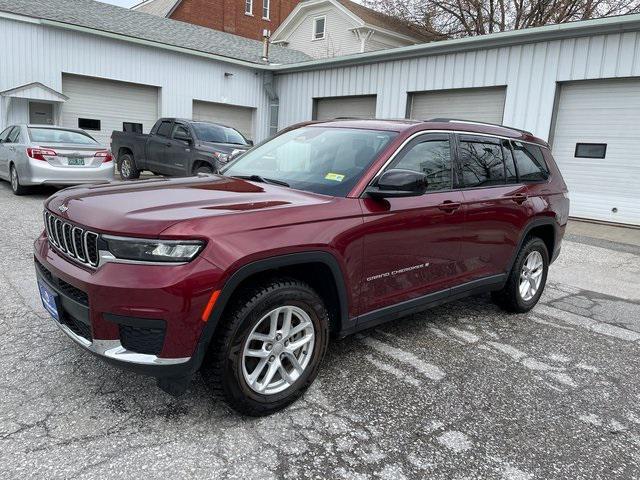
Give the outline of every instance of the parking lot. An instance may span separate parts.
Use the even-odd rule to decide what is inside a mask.
[[[32,263],[32,242],[42,229],[42,202],[53,190],[40,191],[28,197],[14,197],[5,182],[0,183],[0,216],[2,230],[0,284],[0,478],[188,478],[261,478],[430,479],[639,478],[640,470],[640,247],[571,234],[565,241],[560,259],[552,266],[546,291],[539,305],[527,315],[506,315],[483,296],[453,303],[343,340],[333,340],[318,378],[305,397],[284,412],[262,419],[243,418],[211,399],[199,376],[186,395],[176,400],[157,389],[152,379],[116,370],[77,348],[60,332],[39,303]]]

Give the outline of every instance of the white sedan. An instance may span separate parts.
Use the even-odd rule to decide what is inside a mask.
[[[0,133],[0,178],[10,181],[13,192],[17,195],[25,194],[29,185],[72,185],[103,182],[114,179],[113,159],[109,150],[101,145],[92,137],[82,130],[42,125],[11,125]]]

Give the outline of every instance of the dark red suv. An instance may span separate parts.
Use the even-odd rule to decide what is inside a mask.
[[[298,125],[257,146],[229,164],[217,175],[186,179],[154,179],[66,189],[48,199],[44,213],[45,231],[35,242],[36,271],[43,303],[63,331],[79,345],[112,363],[158,377],[158,386],[175,395],[182,393],[199,367],[212,390],[240,412],[260,416],[284,407],[298,397],[315,378],[331,334],[342,336],[439,304],[473,294],[491,292],[495,301],[509,311],[524,312],[534,307],[544,289],[548,266],[558,255],[569,209],[566,186],[545,142],[517,129],[441,118],[430,122],[343,120]]]

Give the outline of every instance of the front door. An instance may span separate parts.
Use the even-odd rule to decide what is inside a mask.
[[[54,108],[53,104],[49,103],[35,102],[29,102],[29,120],[30,124],[54,125]]]
[[[172,169],[167,167],[167,151],[171,145],[170,140],[173,127],[173,122],[169,120],[161,122],[156,131],[151,133],[147,138],[146,151],[146,169],[158,174],[165,175],[172,175]]]
[[[362,200],[364,215],[364,270],[360,309],[362,314],[421,297],[427,294],[445,290],[456,284],[459,268],[461,239],[464,229],[464,212],[461,191],[453,191],[453,135],[432,133],[419,136],[406,145],[387,168],[408,169],[426,173],[429,180],[427,193],[420,196],[377,200],[366,198]]]
[[[461,184],[466,212],[466,222],[467,231],[462,243],[462,266],[466,282],[505,273],[508,269],[521,232],[528,219],[528,207],[529,203],[526,186],[519,182],[516,174],[510,145],[508,141],[486,136],[459,135],[459,159],[462,173]]]
[[[173,129],[170,141],[168,142],[168,146],[166,154],[166,168],[171,171],[173,176],[183,176],[191,174],[192,141],[187,141],[183,139],[187,138],[192,139],[192,137],[187,126],[179,123],[175,123]]]

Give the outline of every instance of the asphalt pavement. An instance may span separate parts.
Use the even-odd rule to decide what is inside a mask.
[[[303,399],[281,413],[258,419],[242,417],[212,399],[199,376],[185,396],[175,399],[157,389],[154,380],[110,367],[73,345],[55,325],[39,303],[32,261],[32,242],[42,229],[42,202],[52,190],[42,190],[25,197],[13,197],[8,184],[0,182],[0,444],[0,479],[103,478],[370,479],[640,479],[640,247],[579,235],[569,235],[559,259],[551,268],[547,287],[539,305],[530,314],[508,315],[493,305],[487,295],[456,302],[332,343],[318,378]]]

